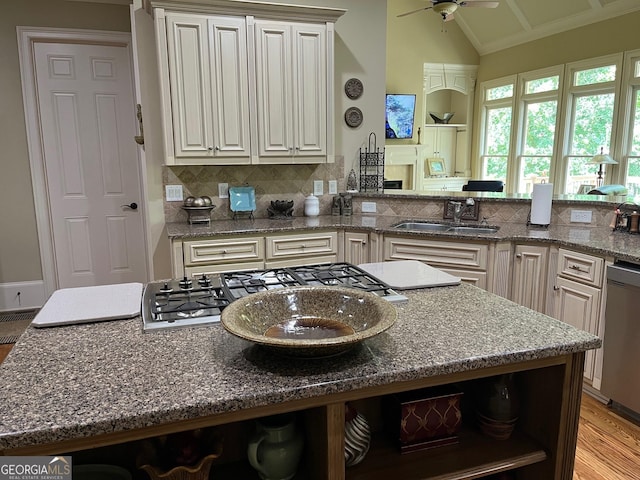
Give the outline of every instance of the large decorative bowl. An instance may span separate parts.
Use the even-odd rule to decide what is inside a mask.
[[[325,287],[299,286],[254,293],[233,302],[222,311],[221,321],[227,331],[239,337],[288,356],[307,357],[311,358],[337,355],[347,351],[362,341],[377,335],[391,327],[396,322],[397,310],[392,304],[372,293],[356,289],[329,286]]]
[[[436,124],[448,124],[452,117],[454,116],[455,112],[446,112],[442,114],[434,112],[429,112],[429,114]]]

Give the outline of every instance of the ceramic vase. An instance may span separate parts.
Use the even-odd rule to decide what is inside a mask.
[[[366,418],[351,405],[348,402],[345,406],[345,466],[349,467],[360,463],[365,457],[370,447],[371,435],[370,427]]]
[[[256,421],[256,430],[249,443],[247,453],[250,464],[258,473],[262,480],[289,480],[295,476],[302,453],[304,444],[303,436],[297,427],[294,415],[284,414],[264,418]]]
[[[517,388],[514,382],[513,374],[506,374],[493,377],[485,380],[481,389],[476,409],[478,423],[483,433],[495,439],[504,440],[508,439],[511,435],[518,419],[519,409],[519,398]]]
[[[512,421],[518,417],[519,409],[519,399],[517,389],[514,380],[513,374],[503,374],[487,380],[483,389],[479,412],[489,418],[501,421]]]

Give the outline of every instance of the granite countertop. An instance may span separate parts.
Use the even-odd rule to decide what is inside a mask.
[[[622,232],[606,227],[551,225],[547,228],[531,227],[524,224],[508,223],[495,224],[500,227],[497,233],[478,235],[473,233],[421,232],[393,229],[392,225],[409,218],[383,215],[369,216],[364,215],[342,216],[325,215],[317,217],[298,217],[274,220],[263,218],[252,220],[218,220],[202,225],[190,225],[185,222],[167,223],[167,235],[173,239],[187,239],[214,236],[283,233],[288,231],[316,229],[334,229],[368,231],[386,234],[414,235],[424,237],[447,239],[479,240],[492,242],[501,241],[541,242],[574,248],[602,256],[611,256],[623,260],[640,263],[640,236]],[[436,222],[443,220],[432,220]]]
[[[600,338],[473,286],[463,284],[458,286],[408,291],[409,302],[398,306],[398,320],[392,328],[341,356],[322,360],[292,360],[269,353],[226,332],[221,325],[148,333],[143,333],[141,318],[44,329],[28,328],[0,367],[0,450],[23,447],[147,427],[209,415],[377,386],[583,351],[600,347]]]

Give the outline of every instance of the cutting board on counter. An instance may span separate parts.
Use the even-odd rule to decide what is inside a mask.
[[[143,283],[125,283],[120,284],[60,289],[54,292],[33,320],[32,325],[36,327],[46,327],[95,322],[110,320],[130,318],[140,315]]]
[[[362,269],[376,277],[391,287],[398,290],[458,285],[461,281],[461,279],[435,268],[418,261],[412,260],[400,261],[369,263],[357,265]]]

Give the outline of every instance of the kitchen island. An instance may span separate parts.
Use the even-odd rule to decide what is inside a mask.
[[[471,478],[506,470],[516,470],[518,479],[571,479],[578,424],[584,352],[601,346],[600,338],[475,287],[464,285],[407,292],[409,303],[398,305],[398,320],[392,328],[340,357],[318,360],[280,358],[229,334],[219,325],[143,334],[141,318],[47,329],[28,328],[0,368],[0,452],[21,455],[70,453],[132,442],[142,439],[207,426],[245,426],[261,416],[298,411],[303,421],[307,445],[300,478],[389,478],[390,472],[399,478]],[[361,464],[345,470],[343,451],[345,402],[354,402],[366,409],[388,394],[454,383],[464,388],[475,379],[516,372],[522,401],[517,431],[509,441],[491,440],[475,431],[472,419],[462,418],[468,433],[461,434],[460,444],[401,456],[385,432],[376,430],[370,452]],[[237,461],[228,477],[222,473],[212,478],[237,478],[247,462]]]

